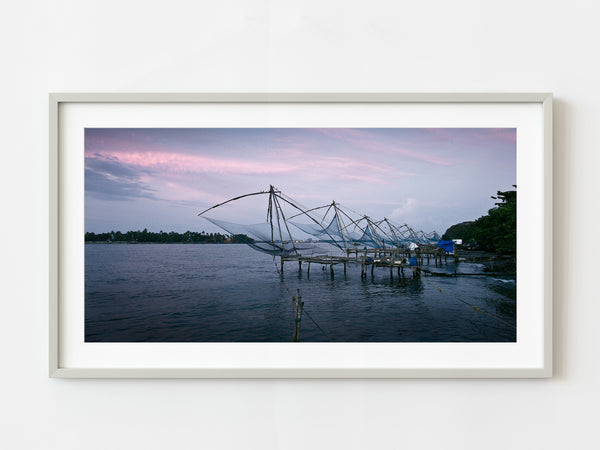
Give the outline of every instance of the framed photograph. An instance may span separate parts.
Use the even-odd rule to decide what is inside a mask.
[[[393,94],[124,94],[50,93],[50,377],[279,378],[551,377],[552,367],[552,95],[547,93]]]

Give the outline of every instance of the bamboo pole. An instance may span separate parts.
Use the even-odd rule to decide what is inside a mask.
[[[295,308],[294,331],[293,333],[292,342],[300,342],[300,331],[301,319],[304,302],[301,301],[300,291],[297,289],[297,297],[292,297]]]

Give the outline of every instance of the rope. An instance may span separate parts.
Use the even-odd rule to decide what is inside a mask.
[[[306,315],[314,324],[329,341],[333,341],[329,335],[321,328],[315,320],[308,312],[304,306],[301,313]],[[292,293],[286,282],[282,278],[282,282],[285,288],[292,298],[292,308],[294,308],[295,297]],[[274,259],[273,261],[274,267],[279,275],[281,276],[281,273]]]
[[[444,293],[469,306],[476,311],[485,314],[503,324],[515,330],[517,330],[515,326],[486,311],[460,298],[455,295],[448,292],[444,291],[438,286],[434,285],[440,293]]]
[[[329,341],[332,341],[331,337],[324,331],[312,317],[304,308],[303,310],[303,314],[304,312],[307,316],[322,333]]]

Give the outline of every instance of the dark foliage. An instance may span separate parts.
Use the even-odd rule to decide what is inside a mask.
[[[468,221],[453,225],[447,229],[443,236],[442,235],[442,240],[462,239],[464,243],[475,241],[474,240],[475,221]]]
[[[468,245],[481,250],[503,253],[516,253],[516,216],[517,194],[516,190],[512,191],[498,191],[496,195],[491,197],[499,201],[495,205],[497,206],[489,210],[487,215],[481,217],[473,222],[465,222],[451,226],[444,234],[442,238],[446,240],[453,239],[462,239],[464,245]]]
[[[117,231],[96,234],[91,232],[85,233],[85,242],[117,242],[140,243],[251,243],[254,241],[249,237],[243,234],[235,235],[225,235],[218,233],[211,233],[187,231],[184,233],[170,232],[168,233],[161,230],[160,232],[149,232],[146,228],[142,231],[128,231],[124,233]]]

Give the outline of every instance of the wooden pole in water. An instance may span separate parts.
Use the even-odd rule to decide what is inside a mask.
[[[293,300],[295,308],[294,331],[293,333],[292,342],[300,342],[300,328],[302,312],[304,303],[301,300],[300,292],[301,291],[297,290],[297,300],[294,296]]]
[[[302,262],[303,261],[298,261],[299,267],[299,272],[301,272]]]
[[[453,249],[454,265],[454,274],[456,274],[457,273],[458,257],[456,246],[456,244],[455,244]]]

